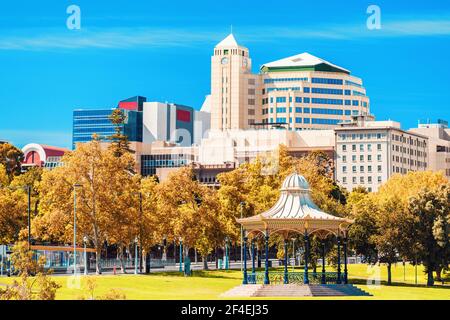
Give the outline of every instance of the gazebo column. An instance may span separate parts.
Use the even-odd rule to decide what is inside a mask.
[[[344,284],[348,284],[348,277],[347,260],[347,244],[348,240],[346,235],[344,238],[343,244],[344,258]]]
[[[248,239],[246,235],[244,236],[243,241],[243,285],[244,285],[248,284],[247,265],[247,241]],[[245,230],[244,233],[245,234]]]
[[[289,283],[288,276],[288,240],[286,239],[284,239],[284,284],[288,284]]]
[[[264,284],[270,284],[269,275],[269,258],[268,260],[269,252],[269,235],[268,231],[266,231],[265,238],[265,271],[264,280]]]
[[[256,275],[255,274],[255,252],[256,254],[255,249],[255,239],[252,239],[251,243],[252,259],[252,276]]]
[[[326,265],[325,256],[325,239],[322,239],[322,271],[321,280],[321,284],[326,284],[326,270],[325,263]]]
[[[304,257],[304,262],[305,264],[304,269],[304,284],[309,284],[308,266],[309,248],[309,236],[307,230],[305,230],[304,240],[305,244]]]
[[[341,239],[339,235],[337,237],[337,284],[341,284],[341,262],[340,258],[341,252]]]

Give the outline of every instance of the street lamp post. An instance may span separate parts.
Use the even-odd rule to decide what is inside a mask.
[[[135,241],[135,267],[134,274],[137,275],[138,273],[138,239],[136,236]]]
[[[296,270],[295,269],[296,260],[295,253],[295,240],[296,240],[295,238],[291,238],[293,245],[293,252],[292,250],[294,262],[292,267],[292,271]]]
[[[28,206],[27,213],[28,231],[28,250],[32,249],[31,248],[31,186],[29,185],[26,186],[27,194]]]
[[[142,226],[143,220],[142,222],[143,214],[143,209],[142,200],[143,202],[142,196],[142,192],[139,192],[139,203],[140,217],[139,236],[140,241],[142,242]],[[139,268],[139,272],[142,273],[143,252],[142,245],[140,247],[140,251]]]
[[[74,191],[74,228],[73,245],[74,263],[74,275],[76,275],[76,188],[81,186],[82,185],[76,183],[73,185]]]
[[[182,264],[183,258],[183,246],[182,237],[179,237],[180,246],[179,249],[179,256],[180,254],[179,261],[179,272],[183,272]]]
[[[228,249],[229,240],[228,235],[225,239],[225,270],[228,270],[229,268],[229,247]]]
[[[242,223],[240,227],[241,237],[241,260],[240,258],[241,264],[240,262],[241,268],[241,273],[243,270],[243,237],[244,237],[243,232],[243,228]],[[241,220],[243,217],[243,210],[245,203],[243,200],[241,203],[240,201],[241,211],[240,209],[240,214]]]
[[[84,248],[84,275],[87,275],[88,274],[88,270],[87,255],[86,247],[88,239],[85,235],[83,238]]]

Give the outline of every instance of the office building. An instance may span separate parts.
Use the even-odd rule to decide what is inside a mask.
[[[398,122],[390,121],[375,121],[373,116],[356,116],[352,123],[343,124],[335,129],[336,139],[336,182],[350,191],[355,187],[362,186],[369,191],[375,191],[394,174],[405,174],[410,171],[423,171],[428,169],[428,138],[420,134],[402,130]]]
[[[420,134],[428,137],[429,170],[440,171],[444,173],[449,180],[450,178],[450,130],[448,126],[448,122],[444,120],[439,120],[434,123],[429,122],[425,123],[419,123],[418,128],[409,129],[409,132]]]
[[[174,103],[146,102],[143,107],[143,144],[149,144],[158,141],[167,141],[181,146],[188,147],[195,143],[199,143],[203,135],[210,128],[210,114],[206,111],[196,111],[191,107]]]
[[[282,125],[286,128],[293,130],[330,129],[336,127],[339,123],[351,121],[352,116],[369,113],[370,103],[361,79],[352,75],[350,71],[307,53],[300,54],[268,63],[262,65],[258,74],[252,73],[252,61],[248,49],[238,44],[235,37],[231,34],[215,47],[211,62],[211,130],[226,130],[247,129],[262,125]]]

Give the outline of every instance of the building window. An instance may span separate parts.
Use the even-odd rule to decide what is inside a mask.
[[[355,152],[356,152],[356,146],[354,143],[352,146],[352,151]]]

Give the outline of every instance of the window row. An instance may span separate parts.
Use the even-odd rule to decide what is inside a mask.
[[[358,177],[352,177],[352,184],[365,184],[366,182],[366,180],[364,176],[360,176],[358,181]],[[367,182],[368,184],[372,184],[375,179],[375,177],[369,176],[367,178]],[[348,177],[342,177],[342,180],[343,184],[347,184],[348,183],[347,178]],[[383,177],[379,176],[377,178],[377,183],[380,184],[382,183],[382,178]],[[370,189],[369,192],[372,190],[369,188]]]
[[[368,165],[367,168],[364,166],[359,166],[359,171],[357,166],[352,166],[352,173],[366,173],[364,172],[370,173],[374,172],[374,167],[373,169],[372,165]],[[378,173],[382,173],[382,166],[380,165],[378,165],[376,169],[376,170]],[[342,166],[342,173],[348,173],[347,166]]]
[[[372,148],[372,144],[360,144],[359,147],[359,151],[364,152],[365,150],[369,151],[369,152],[373,150]],[[356,144],[352,144],[351,147],[352,151],[354,152],[358,151],[356,150],[358,149]],[[382,144],[377,144],[376,147],[377,151],[381,151],[382,149]],[[347,145],[343,144],[345,145],[342,145],[342,151],[345,152],[347,151]]]
[[[359,162],[365,162],[366,159],[368,161],[366,162],[371,162],[373,158],[371,154],[367,155],[359,155]],[[356,155],[352,155],[352,162],[357,162],[358,158]],[[347,162],[347,157],[348,156],[344,155],[342,157],[342,162],[345,163]],[[383,155],[379,154],[377,156],[377,161],[382,161],[382,156]]]

